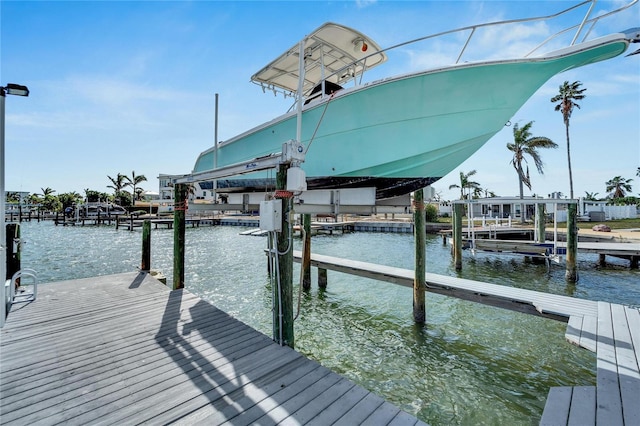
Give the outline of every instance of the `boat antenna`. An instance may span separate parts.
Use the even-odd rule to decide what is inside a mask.
[[[219,96],[218,93],[215,93],[215,104],[214,115],[215,113],[214,122],[214,146],[213,167],[214,171],[218,167],[217,162],[218,158],[218,100]],[[213,194],[212,193],[214,204],[217,198],[217,179],[215,179],[212,184]]]

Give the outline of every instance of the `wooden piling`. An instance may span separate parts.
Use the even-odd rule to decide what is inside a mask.
[[[545,204],[543,203],[538,203],[537,207],[538,207],[537,211],[538,227],[537,232],[538,238],[537,243],[545,243],[546,231],[545,226],[546,228],[545,217],[546,219]]]
[[[6,233],[5,237],[6,249],[6,274],[5,279],[11,279],[14,274],[21,269],[21,257],[19,240],[20,238],[20,227],[19,223],[10,223],[5,225]]]
[[[574,283],[578,281],[577,262],[576,263],[578,235],[577,220],[577,203],[573,202],[568,204],[567,209],[567,224],[566,265],[565,278],[567,282]]]
[[[150,271],[151,267],[151,221],[147,219],[143,221],[142,244],[142,250],[141,271]]]
[[[311,286],[311,214],[302,214],[302,224],[304,239],[301,269],[302,267],[302,285],[304,290],[310,290]]]
[[[464,204],[455,203],[453,211],[453,246],[452,248],[454,256],[454,262],[456,270],[462,270],[462,219],[464,212]]]
[[[185,216],[187,204],[187,186],[184,184],[176,184],[174,188],[174,198],[175,202],[174,213],[174,251],[173,274],[173,290],[184,288],[184,274],[185,252]]]
[[[423,189],[419,189],[414,192],[414,229],[415,251],[415,269],[413,289],[413,311],[414,321],[421,324],[425,322],[426,316],[425,302],[426,288],[425,278],[426,268],[426,215],[424,205],[424,196]]]
[[[327,269],[322,268],[318,268],[318,287],[321,289],[326,289],[327,285]]]
[[[602,253],[599,253],[598,256],[598,266],[602,266],[602,267],[606,266],[606,255]]]
[[[285,195],[281,198],[282,206],[282,230],[278,234],[277,243],[279,274],[280,283],[274,287],[274,310],[273,314],[274,328],[274,340],[284,345],[294,348],[293,311],[293,283],[292,279],[293,271],[293,258],[292,235],[290,202],[291,198]],[[285,164],[281,164],[276,175],[276,191],[281,191],[286,195],[286,190],[287,173],[289,165]]]

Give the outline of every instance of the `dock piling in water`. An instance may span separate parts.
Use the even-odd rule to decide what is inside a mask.
[[[20,241],[20,225],[17,223],[10,223],[5,225],[6,233],[6,276],[4,279],[11,279],[12,276],[21,269],[21,253],[19,239]]]
[[[310,290],[311,286],[311,266],[310,262],[311,254],[311,214],[302,214],[302,226],[304,238],[303,247],[303,255],[301,269],[302,267],[302,285],[304,290]]]
[[[424,196],[423,189],[419,189],[414,192],[414,228],[415,250],[415,271],[413,291],[413,313],[414,321],[421,324],[425,322],[426,318],[425,299],[425,294],[426,250],[426,231],[425,227],[426,217],[424,205]]]
[[[538,203],[536,212],[537,214],[537,223],[538,227],[537,232],[537,242],[541,243],[545,243],[546,229],[545,231],[546,224],[545,222],[546,218],[545,203]]]
[[[142,250],[141,271],[150,271],[151,267],[151,221],[147,219],[143,221],[142,244]]]
[[[274,302],[273,322],[274,324],[274,340],[284,345],[294,348],[293,309],[293,283],[292,279],[293,271],[293,257],[291,215],[291,198],[286,195],[279,199],[282,203],[281,232],[278,233],[277,242],[278,269],[277,282],[279,279],[279,285],[274,286],[273,292]],[[276,175],[276,190],[285,192],[287,179],[288,164],[281,164]]]
[[[453,243],[452,248],[454,256],[455,270],[462,270],[462,217],[464,213],[464,204],[454,203],[453,218]]]
[[[184,275],[185,253],[185,214],[187,206],[187,185],[183,184],[176,184],[174,188],[174,198],[175,202],[174,215],[174,249],[173,290],[184,288]]]
[[[322,268],[318,267],[318,287],[321,289],[326,289],[327,285],[328,278],[327,277],[327,269]]]
[[[567,205],[567,236],[566,259],[566,268],[565,277],[566,281],[574,283],[578,281],[577,262],[578,229],[577,226],[577,202],[572,202]]]

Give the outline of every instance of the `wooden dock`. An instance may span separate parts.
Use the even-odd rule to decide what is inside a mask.
[[[122,274],[40,285],[36,302],[12,305],[5,327],[1,329],[0,400],[1,421],[3,425],[168,424],[277,424],[408,425],[425,424],[381,398],[289,348],[279,346],[269,338],[185,290],[172,291],[145,273]]]
[[[597,353],[596,385],[587,387],[558,387],[550,389],[540,425],[584,425],[633,426],[640,425],[640,310],[606,302],[599,302],[434,274],[426,273],[426,291],[567,322],[565,336],[567,341]],[[322,255],[311,254],[311,264],[316,267],[384,281],[413,288],[414,271],[405,269]],[[300,261],[301,251],[293,253],[296,261]]]

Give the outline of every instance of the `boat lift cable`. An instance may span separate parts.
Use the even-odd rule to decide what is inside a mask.
[[[291,251],[293,244],[293,235],[291,223],[289,218],[285,218],[286,226],[290,227],[289,228],[289,235],[287,248],[282,252],[279,251],[277,245],[275,247],[275,252],[279,255],[285,255]],[[291,210],[292,206],[292,198],[288,198],[287,202],[289,203],[289,207]]]
[[[297,310],[296,314],[293,319],[294,323],[299,316],[301,309],[301,301],[303,286],[304,273],[304,269],[301,263],[300,271],[299,284],[298,297],[297,306]],[[302,252],[305,253],[306,249],[306,232],[303,226],[300,227],[301,230],[302,246]]]
[[[330,96],[326,103],[325,103],[323,111],[310,140],[305,151],[305,155],[306,155],[315,137],[320,125],[323,120],[325,114],[329,104],[333,98],[335,92],[332,92]]]
[[[278,296],[278,317],[279,331],[278,342],[280,346],[283,346],[283,316],[282,301],[281,280],[279,270],[279,263],[278,256],[274,256],[274,252],[277,252],[277,234],[274,230],[269,233],[269,246],[270,244],[269,254],[271,270],[275,270],[275,278]],[[274,297],[272,300],[272,310],[276,309],[274,306],[276,300]],[[271,280],[273,279],[273,274],[272,272],[270,279]],[[274,282],[271,281],[272,288],[273,289]]]

